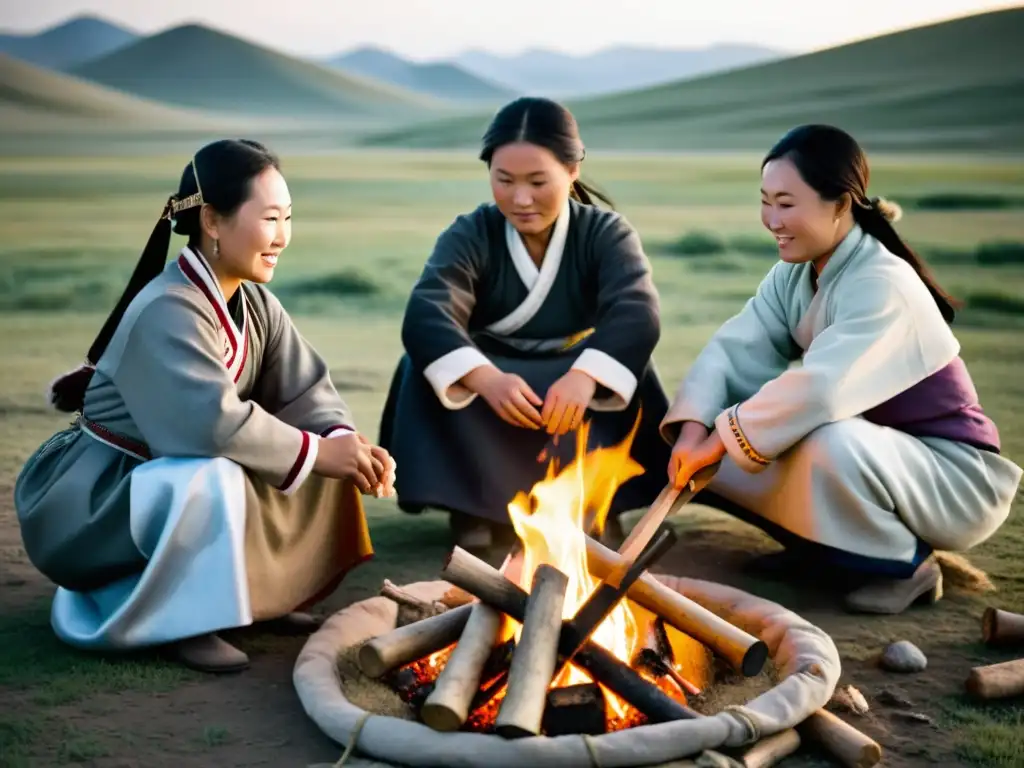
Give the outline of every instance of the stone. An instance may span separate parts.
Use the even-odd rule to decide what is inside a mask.
[[[851,685],[847,685],[836,689],[831,701],[841,709],[860,715],[866,714],[869,710],[869,706],[864,696],[858,689]]]
[[[935,721],[929,716],[923,713],[904,711],[892,712],[892,716],[906,721],[936,726]]]
[[[881,667],[889,671],[903,673],[914,673],[923,671],[927,666],[927,659],[923,652],[913,644],[906,640],[902,640],[890,644],[883,650],[879,662]]]
[[[914,703],[905,695],[901,692],[897,690],[889,688],[883,688],[875,697],[878,702],[884,705],[904,709],[911,709]]]

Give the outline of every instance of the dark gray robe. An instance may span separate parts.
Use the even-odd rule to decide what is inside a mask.
[[[515,427],[501,420],[482,399],[465,390],[457,381],[485,358],[503,371],[519,374],[540,397],[573,366],[587,372],[600,382],[586,417],[591,422],[588,449],[612,445],[626,439],[640,411],[643,415],[632,444],[632,457],[644,467],[644,474],[625,483],[615,496],[609,515],[649,505],[665,485],[669,452],[657,430],[669,404],[650,359],[660,336],[659,300],[638,234],[620,214],[569,200],[555,228],[551,244],[539,271],[530,260],[521,241],[495,205],[488,204],[458,218],[440,237],[408,301],[402,331],[405,353],[395,372],[381,423],[380,443],[394,455],[398,469],[396,485],[400,508],[413,513],[429,506],[508,523],[508,502],[544,478],[548,459],[558,457],[564,466],[577,450],[573,434],[553,440],[547,433]]]

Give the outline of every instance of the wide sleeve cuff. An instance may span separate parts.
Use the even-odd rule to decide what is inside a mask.
[[[586,373],[601,385],[611,391],[611,396],[603,398],[594,398],[589,406],[596,411],[620,411],[626,409],[634,396],[637,386],[637,378],[627,367],[603,351],[592,348],[584,349],[571,368]]]
[[[350,434],[355,432],[354,428],[349,426],[339,424],[329,427],[321,432],[320,436],[327,439],[339,436],[345,434]]]
[[[443,405],[450,410],[456,410],[466,407],[476,398],[476,394],[457,382],[464,376],[479,367],[491,364],[487,357],[474,347],[469,346],[459,348],[442,356],[425,368],[424,375]]]
[[[685,422],[692,421],[700,423],[710,430],[715,428],[717,416],[721,409],[717,408],[712,412],[709,408],[701,408],[694,404],[678,398],[670,406],[659,426],[659,432],[663,440],[670,445],[674,445],[679,436],[682,426]]]
[[[740,468],[749,473],[757,473],[762,471],[770,465],[771,459],[758,452],[756,448],[752,446],[742,429],[739,411],[739,405],[737,404],[719,414],[715,421],[715,427],[726,449],[728,455]]]
[[[303,430],[299,452],[289,472],[282,483],[278,488],[285,496],[290,495],[298,489],[310,474],[318,456],[319,436]]]

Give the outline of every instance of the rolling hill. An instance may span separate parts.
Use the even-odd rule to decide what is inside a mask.
[[[443,107],[440,101],[396,87],[347,74],[294,58],[200,25],[184,25],[161,32],[73,70],[74,74],[103,85],[157,101],[196,109],[293,118],[339,118],[408,117],[428,114]]]
[[[867,147],[906,150],[957,149],[1024,150],[1024,11],[1021,7],[950,20],[734,71],[605,97],[567,102],[579,121],[584,138],[589,147],[630,150],[764,149],[790,127],[804,122],[828,122],[852,131]],[[369,145],[443,148],[476,146],[490,116],[482,115],[437,121],[370,135],[364,141]]]
[[[458,65],[445,62],[427,63],[416,63],[379,48],[363,47],[330,59],[327,64],[338,69],[395,85],[413,91],[453,101],[500,102],[509,100],[515,96],[515,91],[495,84],[475,75]]]
[[[36,34],[0,34],[0,51],[37,66],[64,71],[119,49],[137,40],[138,36],[135,32],[93,16],[83,15],[71,19]]]
[[[514,56],[502,56],[479,50],[465,52],[454,59],[454,63],[475,74],[519,92],[558,98],[579,98],[635,89],[764,62],[788,55],[782,51],[759,46],[736,44],[718,44],[698,49],[665,49],[622,46],[609,48],[582,56],[573,56],[542,49],[530,50]]]
[[[109,126],[171,129],[212,122],[210,118],[192,111],[172,107],[108,89],[93,83],[36,66],[4,54],[0,54],[0,106],[8,116],[16,115],[36,126],[45,125],[58,129],[63,121],[94,122],[102,126]],[[4,121],[0,133],[16,128],[15,123]]]

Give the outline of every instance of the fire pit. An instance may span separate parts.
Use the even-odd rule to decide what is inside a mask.
[[[387,584],[383,595],[356,603],[333,616],[309,640],[296,661],[293,681],[307,714],[332,738],[386,764],[405,766],[536,766],[650,766],[712,750],[756,744],[744,764],[764,766],[800,745],[800,735],[822,737],[852,765],[877,763],[877,745],[822,709],[840,677],[839,655],[827,634],[784,608],[727,586],[645,572],[672,543],[673,534],[666,528],[631,567],[585,532],[599,530],[615,488],[640,470],[629,458],[628,443],[584,454],[561,471],[552,463],[545,479],[510,503],[510,515],[521,542],[498,569],[456,546],[440,570],[441,580],[397,587]]]

